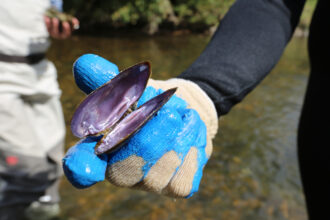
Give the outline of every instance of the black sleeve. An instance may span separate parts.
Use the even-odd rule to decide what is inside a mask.
[[[229,112],[232,106],[241,101],[270,71],[278,61],[286,45],[290,39],[297,24],[303,8],[305,0],[237,0],[230,9],[221,22],[216,32],[204,51],[192,65],[178,77],[193,81],[199,85],[210,97],[213,101],[217,109],[219,115],[223,115]]]

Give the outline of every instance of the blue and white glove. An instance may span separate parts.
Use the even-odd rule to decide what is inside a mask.
[[[117,150],[106,155],[96,156],[93,151],[98,139],[89,137],[79,142],[69,150],[63,160],[63,166],[65,174],[71,183],[78,188],[85,188],[105,179],[117,186],[135,188],[167,195],[173,197],[190,197],[198,190],[202,175],[203,169],[212,152],[212,138],[216,135],[218,121],[214,105],[207,95],[195,84],[189,81],[181,79],[173,79],[166,81],[157,81],[150,79],[147,87],[139,101],[138,106],[169,88],[178,87],[177,93],[161,109],[150,121],[125,144]],[[75,63],[73,69],[77,85],[83,91],[88,94],[114,77],[119,72],[117,66],[97,55],[87,54],[80,57]]]

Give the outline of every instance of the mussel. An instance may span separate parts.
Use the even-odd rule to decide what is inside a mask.
[[[156,113],[172,96],[175,92],[176,88],[170,89],[155,97],[137,108],[137,102],[142,95],[145,89],[151,74],[150,62],[142,62],[131,67],[121,72],[111,80],[87,96],[76,109],[71,121],[71,129],[73,134],[80,138],[88,136],[102,136],[95,148],[95,154],[99,155],[104,153],[108,153],[118,148],[130,137],[134,134],[149,120],[153,117]]]
[[[74,16],[71,15],[63,12],[61,12],[56,9],[52,7],[45,12],[45,15],[50,18],[57,18],[61,24],[63,22],[68,22],[73,30],[75,30],[79,29],[79,24],[73,24],[72,20],[74,19]],[[59,31],[62,32],[62,25],[59,25]]]

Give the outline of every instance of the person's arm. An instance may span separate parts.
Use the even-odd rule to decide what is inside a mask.
[[[187,79],[196,83],[205,91],[215,104],[219,116],[228,113],[231,108],[245,97],[271,70],[278,61],[285,47],[291,38],[294,30],[299,20],[305,1],[306,0],[237,0],[223,19],[212,39],[198,59],[184,72],[178,77]]]

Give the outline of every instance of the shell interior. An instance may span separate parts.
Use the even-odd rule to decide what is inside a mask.
[[[105,131],[116,124],[137,101],[141,96],[147,84],[147,82],[151,74],[150,69],[150,62],[144,62],[133,66],[125,70],[120,73],[110,81],[93,92],[85,98],[77,108],[71,120],[71,129],[73,134],[78,137],[81,138],[92,135],[97,135]]]

